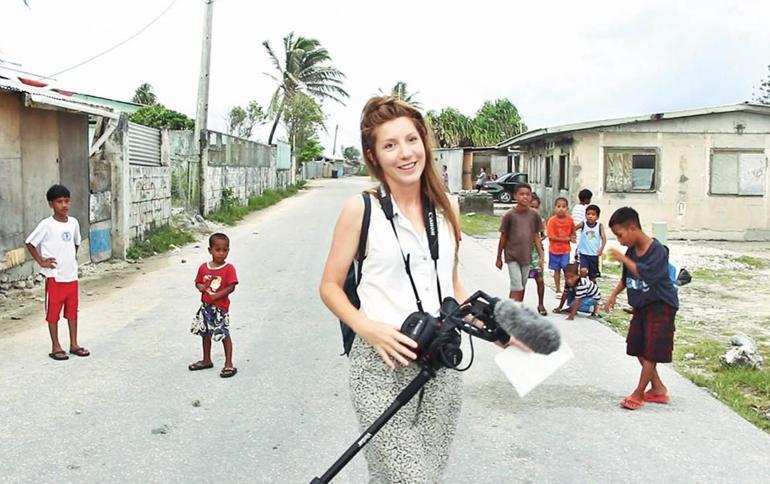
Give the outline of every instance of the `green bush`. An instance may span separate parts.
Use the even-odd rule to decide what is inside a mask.
[[[157,228],[153,229],[146,233],[143,239],[131,245],[127,251],[127,259],[139,259],[168,251],[171,246],[180,246],[195,240],[192,233],[186,230],[166,224]]]
[[[300,190],[299,183],[296,185],[289,185],[286,189],[282,190],[265,189],[261,195],[249,198],[246,205],[242,205],[239,199],[232,194],[232,190],[228,188],[223,190],[220,206],[218,210],[209,214],[208,219],[229,225],[233,225],[251,212],[265,208],[275,204],[284,198],[291,196],[297,193]]]

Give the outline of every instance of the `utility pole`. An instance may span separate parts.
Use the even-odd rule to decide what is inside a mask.
[[[210,70],[211,36],[212,32],[213,0],[204,0],[205,8],[200,69],[196,118],[194,132],[194,138],[198,145],[199,168],[199,211],[202,216],[207,215],[207,205],[209,189],[209,180],[207,175],[208,159],[208,147],[207,124]]]
[[[338,131],[339,125],[336,125],[335,127],[334,142],[333,147],[333,151],[332,155],[334,156],[336,153],[336,146]]]

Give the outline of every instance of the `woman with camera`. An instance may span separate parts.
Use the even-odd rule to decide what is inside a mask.
[[[358,288],[361,311],[351,304],[343,289],[346,276],[357,251],[364,208],[362,197],[357,195],[348,200],[342,210],[336,225],[320,288],[321,297],[329,309],[356,332],[350,356],[350,385],[353,404],[361,429],[366,429],[421,370],[414,361],[417,343],[398,331],[407,316],[419,309],[437,316],[442,297],[452,296],[461,301],[468,296],[458,278],[457,251],[460,234],[456,201],[450,201],[440,176],[434,168],[428,128],[421,114],[409,104],[391,97],[376,97],[369,100],[362,113],[361,124],[362,149],[369,170],[383,185],[370,193],[372,203],[366,255]],[[414,398],[395,415],[367,445],[365,450],[371,482],[394,483],[416,483],[439,482],[446,465],[461,406],[462,383],[459,372],[442,369],[425,386],[419,398]],[[432,256],[426,231],[435,220],[438,249]],[[392,201],[392,219],[388,219],[379,202],[380,197]]]

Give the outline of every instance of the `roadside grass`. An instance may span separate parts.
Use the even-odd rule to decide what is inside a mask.
[[[184,229],[176,227],[166,224],[150,231],[145,235],[143,240],[136,242],[129,247],[126,254],[127,258],[135,260],[151,256],[158,253],[162,253],[168,251],[173,246],[180,246],[195,240],[192,233]]]
[[[231,189],[227,188],[223,190],[220,206],[218,210],[207,215],[208,219],[229,225],[233,225],[242,219],[251,212],[263,209],[277,203],[281,200],[295,194],[304,186],[305,182],[302,181],[295,185],[290,185],[284,190],[265,189],[261,195],[249,198],[246,205],[242,205],[237,197],[234,196]]]
[[[755,257],[744,255],[740,255],[742,256],[735,257],[734,260],[741,263],[745,265],[750,269],[756,269],[760,270],[770,268],[770,260],[762,258]]]
[[[460,220],[461,230],[465,233],[472,236],[485,235],[493,233],[497,233],[500,226],[500,217],[484,214],[460,214]]]

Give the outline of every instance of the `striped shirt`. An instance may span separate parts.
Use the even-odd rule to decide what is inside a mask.
[[[580,277],[578,282],[576,285],[576,298],[592,298],[598,301],[601,299],[601,294],[598,285],[587,277]]]

